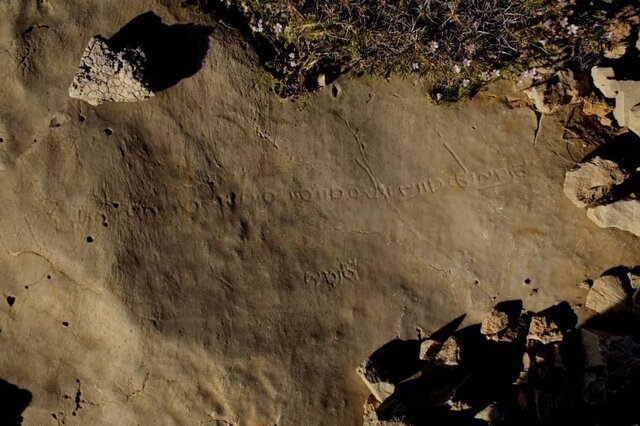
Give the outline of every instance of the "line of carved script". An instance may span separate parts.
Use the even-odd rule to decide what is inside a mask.
[[[514,166],[491,169],[478,173],[460,173],[442,177],[430,178],[398,185],[388,185],[380,183],[376,185],[365,186],[354,184],[316,188],[302,188],[279,191],[272,190],[255,193],[244,193],[239,195],[240,203],[255,202],[261,202],[267,204],[277,201],[301,202],[326,201],[334,202],[348,200],[409,199],[441,192],[451,188],[466,190],[470,189],[483,190],[515,182],[526,177],[526,162]]]

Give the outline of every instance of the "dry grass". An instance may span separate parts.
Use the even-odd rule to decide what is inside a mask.
[[[600,57],[608,26],[624,6],[634,2],[578,1],[579,5],[570,0],[323,0],[312,1],[292,0],[191,0],[205,10],[234,15],[238,23],[249,30],[260,47],[265,64],[277,79],[276,91],[283,96],[295,95],[316,88],[319,74],[331,77],[346,73],[375,75],[379,76],[419,74],[431,85],[430,95],[436,100],[449,102],[467,97],[488,81],[499,76],[536,78],[535,67],[572,64],[583,67],[591,65]]]

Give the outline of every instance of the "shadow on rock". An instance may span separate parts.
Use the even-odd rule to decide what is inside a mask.
[[[636,327],[620,327],[620,322],[639,323],[639,317],[620,316],[621,311],[633,316],[631,293],[640,286],[640,276],[633,275],[635,269],[616,267],[594,280],[587,296],[587,306],[591,306],[601,327],[597,330],[586,327],[577,328],[577,317],[570,305],[563,302],[538,312],[524,311],[520,300],[501,302],[488,312],[481,323],[458,329],[462,316],[426,338],[405,341],[396,339],[380,348],[385,352],[394,347],[393,356],[381,357],[378,350],[362,364],[370,374],[359,374],[373,393],[365,402],[364,426],[382,425],[413,426],[438,424],[473,425],[628,425],[637,424],[640,420],[634,401],[640,391],[640,343]],[[383,373],[402,367],[402,373],[395,376]],[[377,392],[382,386],[386,392]]]
[[[158,92],[174,86],[181,80],[192,76],[200,70],[209,47],[209,37],[214,29],[209,27],[192,24],[184,24],[166,25],[161,22],[161,18],[152,12],[147,12],[133,19],[108,40],[109,47],[115,51],[122,51],[128,48],[139,48],[144,52],[148,62],[146,70],[147,77],[150,81],[153,91]]]
[[[0,378],[0,424],[11,426],[22,424],[22,413],[30,403],[32,399],[32,395],[30,391],[22,389]]]

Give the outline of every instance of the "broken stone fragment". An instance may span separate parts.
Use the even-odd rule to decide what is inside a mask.
[[[396,385],[419,372],[421,367],[419,357],[419,342],[416,340],[406,340],[394,339],[377,350],[356,369],[357,374],[361,377],[374,396],[378,401],[383,402],[395,391]]]
[[[587,162],[578,164],[575,168],[566,173],[563,191],[566,196],[578,207],[582,208],[596,205],[612,197],[615,188],[626,180],[628,176],[615,161],[603,159],[599,157],[595,157]]]
[[[496,334],[504,330],[508,327],[509,323],[509,319],[508,314],[497,309],[493,307],[485,316],[482,321],[480,331],[483,335],[487,336]]]
[[[82,56],[79,68],[69,88],[70,97],[82,100],[92,105],[97,105],[107,102],[129,102],[142,101],[154,96],[150,81],[144,72],[147,65],[147,59],[144,52],[139,48],[125,48],[120,51],[115,51],[110,48],[106,39],[101,36],[95,36],[89,42]]]
[[[378,408],[380,406],[381,402],[377,400],[375,396],[371,393],[365,402],[364,407],[364,412],[365,418],[370,412],[375,412]]]
[[[630,307],[631,301],[624,288],[622,281],[618,277],[610,275],[606,275],[595,280],[586,297],[586,307],[601,314],[606,313],[626,310]]]
[[[421,343],[420,350],[420,354],[419,356],[421,360],[426,360],[433,359],[437,354],[442,347],[442,343],[435,341],[436,340],[427,339]]]
[[[607,228],[611,227],[620,229],[631,233],[640,237],[640,201],[632,199],[613,202],[609,204],[592,207],[587,210],[587,217],[598,226],[602,228]]]
[[[614,69],[607,67],[593,67],[591,72],[594,84],[603,94],[604,96],[615,100],[615,106],[613,113],[616,120],[621,127],[626,127],[640,136],[640,81],[630,80],[616,80]]]
[[[451,336],[443,344],[441,349],[438,353],[435,359],[436,364],[447,366],[458,366],[462,359],[462,348],[459,341],[455,336]]]
[[[587,95],[590,91],[590,86],[588,78],[584,75],[580,73],[575,73],[570,70],[562,70],[557,73],[547,81],[524,91],[533,102],[538,111],[545,114],[551,114],[558,110],[562,106],[579,102],[582,96]]]
[[[534,315],[531,319],[527,339],[539,341],[544,344],[562,341],[563,339],[563,333],[556,322],[546,315]]]

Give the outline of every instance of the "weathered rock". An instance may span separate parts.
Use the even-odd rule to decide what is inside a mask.
[[[587,211],[587,217],[597,225],[602,228],[614,227],[631,233],[640,237],[640,201],[632,199],[613,202],[609,204],[591,207]]]
[[[593,95],[586,97],[583,102],[583,112],[587,115],[593,116],[597,117],[601,124],[605,126],[611,126],[614,122],[607,116],[613,111],[613,107],[604,100],[597,95],[593,94]]]
[[[426,360],[431,359],[436,356],[438,352],[442,347],[442,343],[435,341],[436,340],[427,339],[421,343],[420,350],[420,354],[419,356],[421,360]]]
[[[79,69],[75,76],[69,89],[70,97],[80,99],[92,105],[97,105],[107,102],[128,102],[143,101],[155,95],[145,72],[147,61],[145,54],[140,48],[126,48],[120,51],[114,51],[110,48],[106,39],[101,36],[95,36],[89,42],[82,56]]]
[[[587,162],[578,164],[575,168],[566,173],[563,191],[566,196],[577,206],[581,208],[595,205],[606,200],[611,197],[616,186],[622,184],[628,176],[620,167],[616,162],[598,157],[595,157]]]
[[[611,312],[625,310],[629,308],[631,301],[624,288],[622,281],[617,276],[607,275],[594,280],[594,283],[587,295],[586,300],[586,307],[601,314]]]
[[[534,315],[531,320],[527,337],[530,340],[534,340],[542,342],[544,344],[555,342],[562,341],[564,336],[563,332],[555,321],[551,318],[545,315]]]
[[[592,76],[595,86],[608,98],[615,98],[615,106],[613,113],[616,120],[621,127],[626,127],[640,136],[640,81],[628,80],[615,80],[615,71],[611,68],[594,67],[592,70]]]
[[[492,308],[483,319],[481,325],[480,332],[485,335],[493,335],[498,333],[504,330],[508,327],[509,323],[509,318],[507,313],[500,311],[495,308]]]
[[[436,363],[440,365],[449,366],[458,366],[462,359],[462,348],[459,341],[455,336],[450,336],[444,343],[441,349],[438,353],[435,359]]]
[[[549,80],[541,84],[524,91],[534,103],[536,109],[545,114],[551,114],[564,105],[580,102],[582,96],[587,95],[590,91],[590,86],[588,78],[584,74],[575,73],[570,70],[563,70],[558,72]]]

